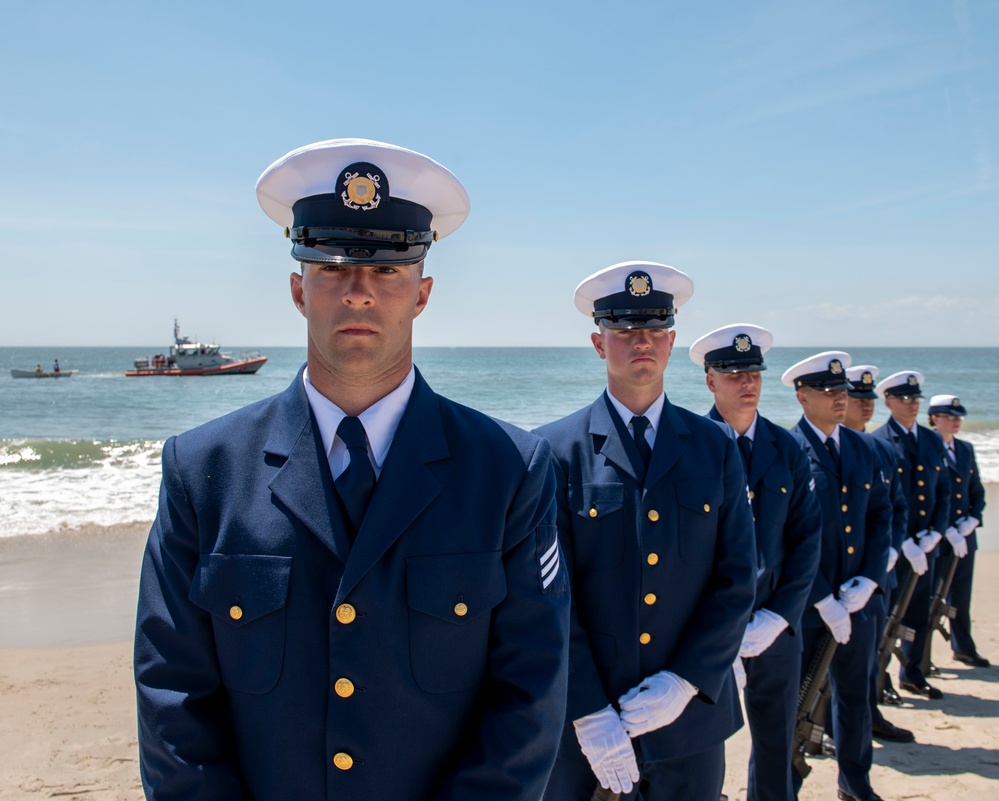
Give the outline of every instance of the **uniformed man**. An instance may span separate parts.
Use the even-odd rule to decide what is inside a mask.
[[[846,375],[852,386],[848,393],[847,409],[844,426],[863,435],[877,452],[892,508],[891,543],[887,567],[888,574],[884,593],[876,593],[867,605],[871,615],[875,619],[876,643],[880,643],[886,624],[890,594],[897,584],[895,570],[902,542],[907,534],[908,507],[900,482],[896,480],[898,461],[895,451],[887,441],[866,434],[866,427],[874,412],[876,398],[875,381],[880,371],[875,365],[858,365],[847,368]],[[872,733],[875,738],[887,742],[913,742],[915,738],[912,731],[896,726],[885,718],[878,704],[884,700],[896,703],[901,702],[887,676],[880,677],[880,667],[876,661],[871,675],[870,700],[872,719]],[[880,683],[884,686],[883,696],[879,689]]]
[[[945,533],[944,554],[950,553],[960,558],[950,589],[948,603],[955,611],[956,615],[950,622],[951,643],[954,659],[973,667],[989,667],[991,662],[979,654],[971,632],[970,606],[975,554],[977,547],[977,530],[982,522],[985,503],[985,493],[978,468],[973,447],[970,443],[957,437],[967,411],[956,395],[942,394],[932,396],[928,412],[929,425],[937,431],[945,447],[952,488],[950,526]]]
[[[613,265],[588,277],[575,290],[575,306],[598,325],[590,340],[606,366],[608,389],[591,405],[538,431],[550,440],[557,460],[559,530],[573,586],[573,603],[568,712],[558,756],[545,799],[588,801],[597,785],[649,801],[719,801],[724,775],[724,741],[743,723],[732,669],[752,607],[756,574],[755,547],[743,467],[736,445],[712,422],[668,402],[663,375],[674,344],[674,315],[693,293],[693,283],[685,273],[660,263],[636,261]]]
[[[423,275],[423,260],[432,242],[456,230],[468,212],[468,196],[454,175],[433,160],[403,148],[366,140],[340,138],[299,148],[275,162],[258,179],[257,194],[264,211],[286,231],[302,271],[290,275],[291,298],[308,323],[307,363],[286,391],[165,442],[160,504],[143,560],[135,648],[141,778],[147,797],[158,799],[538,799],[546,786],[565,709],[569,596],[555,529],[554,474],[547,442],[436,395],[412,365],[412,322],[426,307],[434,280]]]
[[[869,775],[872,762],[871,721],[869,687],[877,643],[876,622],[867,607],[873,595],[884,590],[890,541],[891,508],[879,461],[872,445],[860,435],[842,426],[846,416],[848,381],[845,372],[852,358],[843,351],[826,351],[796,363],[783,374],[782,383],[793,388],[804,415],[791,432],[808,456],[823,519],[820,563],[802,621],[804,648],[802,666],[810,665],[827,629],[838,644],[829,671],[832,717],[838,767],[838,796],[841,801],[871,801],[880,799],[871,787]],[[794,782],[800,788],[801,776],[795,771]]]
[[[821,540],[821,512],[811,484],[810,464],[803,450],[786,430],[758,414],[766,352],[774,342],[771,332],[759,326],[740,323],[719,328],[698,339],[688,349],[692,362],[704,367],[706,384],[715,401],[707,416],[719,423],[736,441],[745,464],[754,519],[758,568],[753,616],[743,636],[736,666],[743,666],[746,680],[744,699],[752,742],[749,765],[747,800],[752,801],[788,801],[794,798],[791,757],[801,673],[801,619],[818,566]]]
[[[950,483],[942,442],[928,429],[917,424],[924,377],[917,371],[907,370],[894,373],[877,384],[875,392],[883,399],[892,416],[872,434],[892,444],[898,458],[897,476],[908,503],[908,532],[901,549],[907,561],[900,569],[896,594],[900,592],[911,570],[920,575],[902,623],[914,631],[914,640],[902,642],[900,648],[906,663],[900,666],[899,681],[901,689],[932,699],[942,698],[942,691],[928,684],[920,665],[928,632],[928,622],[933,583],[933,566],[939,551],[938,545],[950,521]]]

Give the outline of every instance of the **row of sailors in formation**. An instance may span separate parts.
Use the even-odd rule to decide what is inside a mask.
[[[975,538],[985,499],[971,445],[954,437],[967,411],[954,394],[932,396],[925,427],[918,423],[924,376],[916,370],[897,371],[878,382],[878,366],[854,364],[846,351],[825,351],[798,362],[783,373],[782,383],[794,390],[804,415],[789,433],[757,414],[765,356],[774,341],[769,330],[743,322],[714,330],[691,344],[689,357],[703,368],[715,403],[707,415],[737,447],[748,489],[756,554],[755,601],[734,666],[735,682],[742,689],[752,740],[748,798],[782,801],[796,797],[805,771],[791,769],[803,747],[799,703],[823,651],[828,651],[829,731],[835,736],[839,799],[879,799],[869,782],[873,736],[885,742],[912,742],[914,734],[887,721],[878,705],[902,701],[883,668],[899,638],[899,689],[935,700],[943,694],[927,682],[932,595],[945,576],[951,587],[942,590],[955,611],[949,633],[955,659],[971,666],[988,666],[971,637],[970,596]],[[578,622],[590,635],[588,653],[575,655],[572,664],[594,664],[604,687],[628,689],[635,677],[624,674],[627,648],[617,636],[617,660],[608,661],[597,645],[627,617],[607,599],[614,554],[593,544],[616,541],[606,534],[622,528],[619,482],[622,471],[635,479],[641,568],[637,643],[640,662],[678,626],[660,619],[657,610],[672,609],[671,618],[724,633],[724,615],[714,618],[701,606],[687,619],[675,612],[689,607],[695,577],[661,579],[661,548],[667,548],[657,507],[672,500],[680,506],[679,558],[696,578],[700,555],[723,574],[727,547],[738,541],[725,533],[725,505],[705,477],[725,473],[725,465],[711,467],[709,431],[702,436],[672,499],[660,492],[665,466],[683,446],[675,430],[694,432],[693,421],[663,399],[661,377],[672,346],[674,315],[693,292],[693,282],[679,270],[649,262],[628,262],[609,267],[584,280],[576,290],[575,306],[599,325],[592,344],[607,363],[608,392],[583,419],[578,414],[539,429],[550,440],[567,482],[571,508],[559,521],[563,547],[571,553]],[[620,792],[633,792],[639,780],[643,798],[672,797],[696,775],[703,798],[719,789],[724,770],[724,739],[733,729],[725,688],[717,689],[688,662],[711,651],[687,638],[669,658],[670,669],[657,672],[601,710],[574,716],[574,697],[585,695],[585,676],[570,678],[569,715],[574,735],[564,737],[547,798],[583,798],[586,776]],[[891,418],[871,434],[865,431],[879,397],[889,409]],[[700,554],[688,541],[712,528],[715,549]],[[626,566],[619,590],[630,599],[636,589]],[[580,451],[579,441],[600,432],[610,436]],[[639,739],[638,757],[626,745],[629,737]],[[609,446],[617,430],[622,456]],[[705,694],[715,706],[689,702]],[[641,392],[648,375],[653,392]]]

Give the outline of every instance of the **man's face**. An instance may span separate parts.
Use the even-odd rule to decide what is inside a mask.
[[[963,418],[959,416],[948,414],[939,414],[931,416],[934,425],[941,435],[948,439],[952,438],[958,434],[960,430]]]
[[[848,396],[847,410],[845,422],[848,427],[855,430],[863,431],[873,415],[876,401],[872,398],[856,398]]]
[[[742,412],[755,412],[760,399],[762,384],[762,373],[757,371],[730,373],[718,372],[711,367],[705,377],[708,389],[713,393],[716,408],[723,417]]]
[[[308,348],[310,368],[353,380],[375,379],[411,362],[413,320],[425,309],[432,286],[432,278],[422,278],[419,265],[393,266],[370,265],[314,264],[302,264],[302,274],[292,273],[290,277],[291,292],[294,303],[308,322]]]
[[[913,398],[906,398],[891,396],[885,396],[885,403],[890,412],[892,417],[905,429],[911,429],[918,416],[921,398],[917,397]]]
[[[830,429],[845,421],[848,395],[846,389],[826,391],[805,386],[797,391],[797,398],[802,407],[806,417],[821,429]]]
[[[647,388],[660,384],[672,350],[676,332],[671,329],[653,328],[616,330],[601,327],[599,333],[591,333],[591,341],[600,358],[607,362],[608,385],[613,393],[617,386],[621,391]]]

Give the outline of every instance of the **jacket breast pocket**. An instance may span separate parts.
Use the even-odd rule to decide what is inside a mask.
[[[412,673],[417,684],[428,693],[445,693],[472,689],[480,684],[486,671],[492,609],[506,597],[507,591],[501,551],[479,553],[414,557],[407,559],[406,569],[409,612],[409,648]]]
[[[223,682],[231,690],[251,694],[263,694],[274,688],[281,674],[284,659],[287,597],[292,558],[282,556],[229,554],[205,554],[200,559],[188,597],[193,603],[211,614]]]
[[[770,525],[777,527],[783,527],[787,517],[792,486],[792,478],[789,472],[783,471],[771,471],[773,475],[769,472],[763,477],[762,488],[765,500],[762,504],[765,518]]]
[[[624,486],[619,483],[590,483],[569,487],[569,505],[574,514],[572,522],[573,534],[572,548],[575,562],[595,570],[617,568],[622,561],[626,544],[624,518]]]
[[[702,565],[713,562],[718,523],[718,509],[722,496],[721,480],[690,479],[675,481],[677,508],[677,535],[679,556],[685,563]]]

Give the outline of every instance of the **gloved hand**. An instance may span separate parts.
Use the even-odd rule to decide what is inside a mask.
[[[929,530],[921,537],[917,532],[917,541],[921,549],[927,554],[933,551],[941,540],[942,536],[939,531]]]
[[[737,687],[740,692],[746,688],[747,679],[745,669],[741,656],[737,656],[733,664],[733,670]]]
[[[629,736],[633,738],[668,725],[677,719],[697,692],[696,688],[684,679],[669,671],[662,671],[647,678],[620,698],[621,720]]]
[[[766,609],[759,609],[754,615],[752,619],[747,625],[739,651],[739,657],[751,658],[758,656],[770,647],[782,631],[788,626],[788,622],[780,615]]]
[[[925,554],[920,546],[910,537],[903,541],[902,546],[902,552],[909,562],[913,571],[918,575],[922,575],[928,571],[928,562]]]
[[[971,516],[967,516],[959,519],[957,529],[964,538],[970,535],[974,529],[980,525],[980,521],[976,518]]]
[[[639,778],[639,772],[633,747],[618,715],[610,704],[604,709],[572,721],[582,751],[601,786],[617,793],[629,793]]]
[[[889,551],[887,566],[887,572],[891,572],[894,568],[897,562],[899,556],[899,552],[895,548],[890,546]]]
[[[848,643],[851,635],[852,629],[850,614],[844,606],[830,594],[814,604],[822,619],[836,641],[842,645]]]
[[[845,582],[840,586],[839,600],[849,614],[864,608],[877,588],[877,583],[867,577],[857,576]]]
[[[968,552],[968,548],[966,540],[959,532],[957,528],[951,526],[945,532],[946,539],[950,544],[957,558],[964,558]]]

